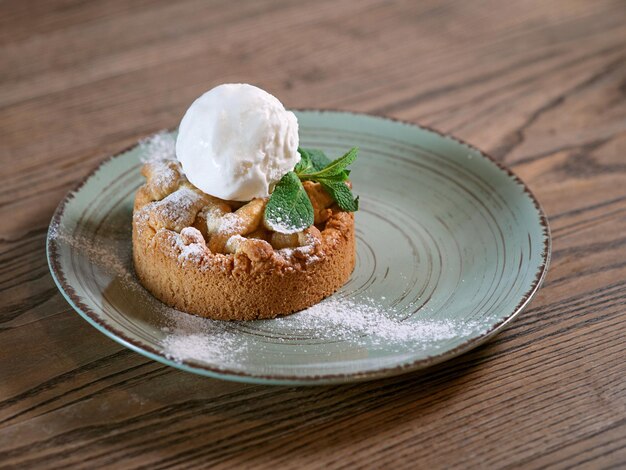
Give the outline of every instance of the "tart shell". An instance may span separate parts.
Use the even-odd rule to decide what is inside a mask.
[[[150,205],[141,190],[137,193],[133,215],[133,260],[136,273],[143,286],[157,298],[169,306],[190,313],[217,320],[245,320],[266,319],[288,314],[310,307],[333,293],[346,283],[355,266],[354,214],[337,210],[333,212],[321,231],[321,242],[315,248],[282,250],[272,250],[268,253],[250,254],[245,253],[225,254],[211,252],[204,242],[190,243],[177,231],[164,228],[155,228],[150,219]]]

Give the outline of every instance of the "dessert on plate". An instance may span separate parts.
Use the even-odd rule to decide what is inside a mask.
[[[285,109],[278,99],[257,87],[245,84],[225,84],[212,89],[196,100],[182,119],[177,137],[175,157],[145,162],[141,170],[146,180],[136,193],[133,214],[133,257],[135,270],[142,285],[156,297],[170,306],[189,313],[220,320],[249,320],[275,317],[299,311],[316,303],[333,293],[347,281],[355,265],[354,211],[358,210],[358,199],[353,197],[346,167],[356,158],[356,147],[333,162],[320,150],[300,148],[296,115]]]

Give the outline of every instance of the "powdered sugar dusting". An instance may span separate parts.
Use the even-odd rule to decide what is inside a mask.
[[[285,214],[285,210],[282,206],[274,205],[271,210],[274,216],[270,219],[267,219],[266,222],[270,228],[274,231],[286,234],[291,234],[296,233],[301,231],[303,228],[298,225],[294,225],[293,221],[287,216],[277,215],[278,214]]]
[[[234,213],[226,213],[221,217],[220,221],[219,228],[216,232],[223,233],[235,233],[239,231],[242,226],[243,222],[241,218],[238,214]]]
[[[107,236],[70,236],[53,227],[51,234],[57,241],[71,246],[75,253],[117,280],[108,286],[115,284],[115,301],[125,304],[134,303],[133,311],[141,311],[143,319],[162,331],[160,346],[163,354],[170,359],[179,362],[187,361],[202,362],[224,369],[245,368],[247,364],[258,361],[260,352],[273,343],[272,355],[282,354],[281,347],[288,355],[297,350],[304,354],[319,354],[326,349],[325,342],[349,351],[360,350],[383,350],[393,353],[414,353],[424,349],[435,350],[445,347],[447,341],[482,332],[487,325],[478,322],[420,318],[420,311],[405,319],[410,312],[392,308],[384,297],[374,299],[369,297],[345,298],[338,294],[296,314],[271,320],[251,322],[223,322],[202,318],[172,309],[155,299],[140,285],[133,272],[130,249],[127,241],[131,235],[110,225]],[[201,243],[194,243],[194,232],[190,229],[188,246],[183,243],[181,256],[188,257],[198,256],[204,248]]]
[[[370,298],[352,299],[332,297],[304,311],[285,317],[254,322],[220,322],[187,315],[173,310],[168,313],[168,325],[165,329],[167,335],[163,343],[164,351],[169,358],[178,361],[190,359],[225,365],[239,364],[248,360],[248,352],[257,346],[252,345],[254,338],[245,333],[251,330],[272,331],[272,342],[300,344],[305,337],[305,342],[321,343],[341,341],[362,348],[374,348],[381,347],[399,352],[409,344],[412,352],[428,348],[438,349],[444,341],[467,335],[481,326],[475,322],[455,322],[451,320],[408,319],[394,318],[393,311]],[[239,332],[241,326],[245,332]]]
[[[196,206],[201,199],[200,195],[194,191],[183,186],[160,201],[153,202],[141,209],[139,212],[143,212],[152,211],[155,217],[158,217],[161,221],[162,225],[178,232],[190,225],[193,220],[189,216],[193,211],[194,206]]]
[[[304,259],[306,262],[306,264],[310,264],[319,261],[322,253],[318,254],[314,254],[315,250],[315,245],[305,245],[300,247],[290,248],[283,248],[275,250],[276,256],[288,261],[295,258],[300,259]]]
[[[176,145],[176,139],[173,134],[164,130],[140,141],[141,161],[144,163],[156,161],[170,160],[174,160],[176,157],[175,149]]]
[[[382,305],[372,298],[365,297],[358,300],[345,298],[331,297],[311,307],[305,311],[292,316],[273,320],[279,325],[283,324],[299,330],[307,330],[317,336],[352,342],[360,344],[387,345],[409,342],[424,345],[434,342],[451,339],[465,333],[462,329],[472,328],[476,325],[455,323],[449,320],[432,320],[412,319],[402,320],[401,312],[395,312],[390,308]]]
[[[206,247],[199,244],[195,244],[183,245],[181,248],[181,252],[178,257],[178,261],[191,260],[196,260],[200,259],[204,256],[206,251]]]
[[[127,282],[133,280],[134,276],[127,264],[118,253],[109,246],[102,244],[96,243],[88,237],[84,235],[69,235],[56,227],[54,231],[49,234],[50,238],[62,242],[71,246],[75,252],[88,259],[90,263],[98,267],[109,275],[117,276]]]
[[[239,333],[229,330],[229,323],[206,319],[183,313],[169,308],[164,317],[168,326],[161,328],[166,334],[163,340],[162,345],[164,353],[169,359],[179,362],[187,360],[192,360],[218,364],[223,367],[236,365],[243,362],[248,351],[248,342]]]

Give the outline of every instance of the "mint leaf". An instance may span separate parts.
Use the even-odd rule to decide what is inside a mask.
[[[298,176],[313,180],[320,178],[335,176],[342,172],[356,159],[358,152],[358,148],[354,147],[341,157],[328,164],[322,169],[313,173],[301,174]]]
[[[319,182],[322,186],[333,198],[341,209],[350,212],[358,211],[359,202],[359,198],[354,198],[354,197],[349,187],[343,181],[335,181],[327,179],[320,179]]]
[[[316,177],[315,176],[314,181],[321,182],[322,180],[331,181],[338,181],[340,182],[347,181],[349,172],[345,170],[336,175],[327,176],[323,177]],[[305,180],[307,179],[306,177]]]
[[[313,165],[311,159],[309,151],[298,147],[298,151],[301,157],[300,161],[295,165],[294,172],[299,175],[300,174],[308,173],[316,170]]]
[[[288,172],[281,179],[275,187],[266,206],[264,214],[265,225],[272,230],[282,233],[295,233],[305,229],[314,223],[314,214],[312,205],[305,190],[298,176],[293,172]]]
[[[323,151],[316,149],[307,149],[299,147],[298,149],[301,159],[294,169],[294,170],[299,176],[316,172],[318,172],[331,163],[331,160],[327,157]]]
[[[315,149],[307,149],[312,166],[315,171],[319,171],[331,163],[331,160],[327,157],[323,151]]]
[[[314,213],[312,205],[304,188],[301,183],[308,180],[320,183],[342,210],[353,212],[358,210],[358,197],[355,199],[350,189],[346,184],[350,171],[345,168],[357,158],[358,148],[353,148],[341,157],[331,162],[322,150],[298,148],[301,158],[293,171],[284,175],[275,187],[268,201],[264,214],[264,223],[269,229],[282,233],[296,233],[314,224]]]

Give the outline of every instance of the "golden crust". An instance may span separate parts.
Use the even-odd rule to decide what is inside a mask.
[[[301,246],[306,239],[304,246],[280,249],[271,245],[272,235],[258,228],[251,233],[251,227],[258,225],[258,221],[245,227],[247,238],[238,234],[221,237],[218,243],[225,253],[211,251],[207,238],[205,209],[214,203],[213,198],[191,190],[188,182],[182,182],[176,190],[171,183],[165,191],[161,191],[148,177],[148,182],[137,191],[133,215],[133,258],[136,273],[143,286],[157,298],[172,307],[201,316],[221,320],[249,320],[270,318],[295,312],[315,304],[333,293],[347,281],[355,265],[354,215],[335,208],[322,208],[328,215],[322,226],[314,227],[296,237]],[[171,178],[181,178],[174,167],[165,164]]]

